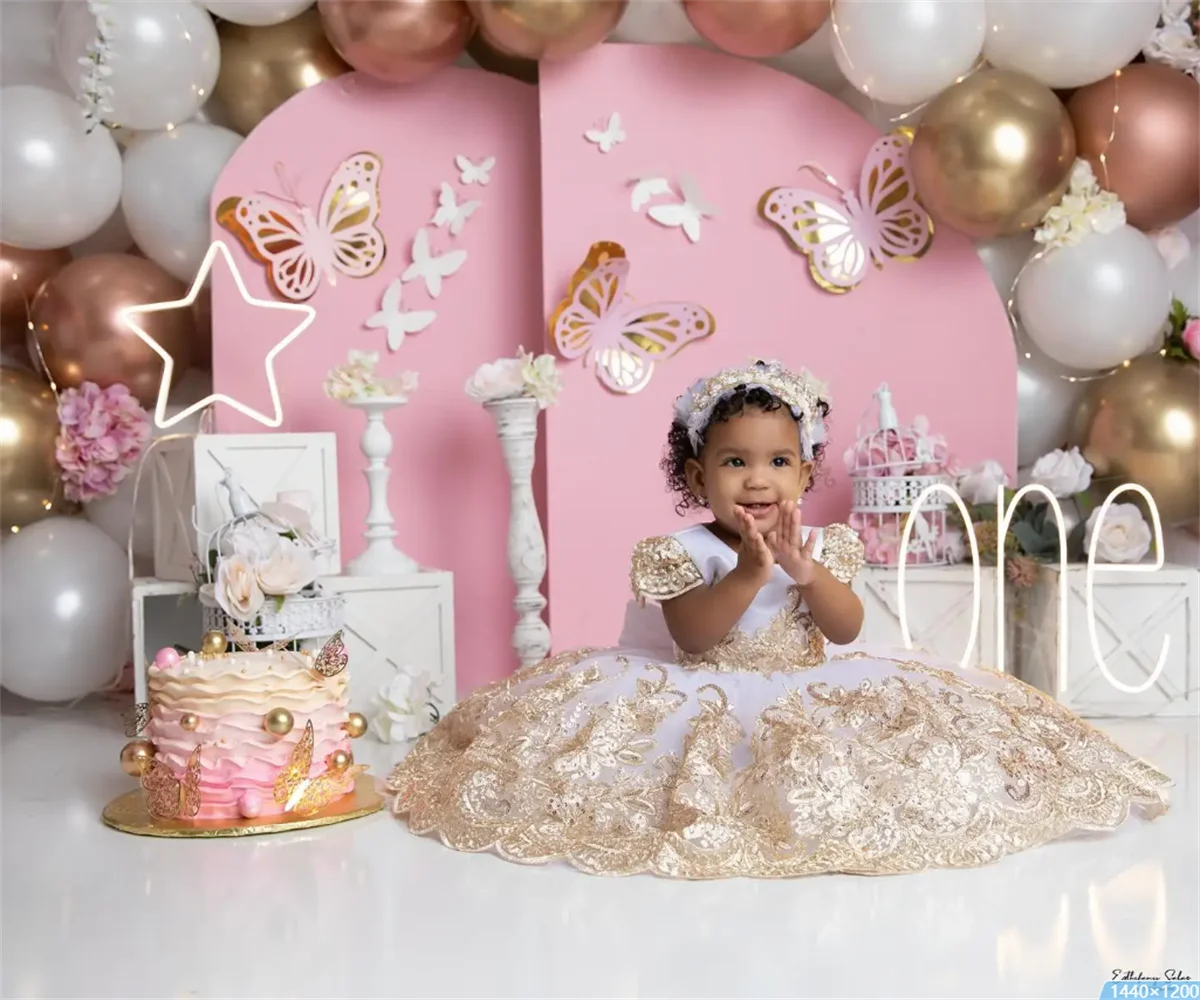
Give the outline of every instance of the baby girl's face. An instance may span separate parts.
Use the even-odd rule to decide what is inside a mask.
[[[799,500],[811,476],[812,463],[801,460],[798,424],[785,407],[767,412],[751,405],[740,414],[709,427],[700,459],[687,462],[689,484],[696,495],[706,499],[718,525],[733,535],[739,534],[734,509],[741,505],[754,517],[759,531],[764,535],[775,527],[779,518],[779,503]]]

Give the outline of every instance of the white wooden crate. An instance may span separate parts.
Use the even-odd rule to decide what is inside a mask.
[[[938,567],[910,567],[905,571],[905,598],[909,630],[914,648],[926,650],[954,663],[961,662],[969,637],[972,618],[973,574],[970,564]],[[899,601],[899,570],[892,567],[865,566],[855,579],[853,588],[863,602],[865,615],[859,643],[903,648]],[[995,650],[995,568],[983,566],[981,570],[980,592],[981,610],[979,630],[969,665],[993,665]]]
[[[430,674],[435,680],[435,700],[442,715],[456,702],[453,596],[453,573],[443,571],[422,571],[412,574],[371,577],[335,576],[321,578],[322,585],[343,595],[346,601],[344,633],[349,659],[351,710],[373,716],[375,695],[399,671]]]
[[[1157,571],[1142,573],[1106,572],[1104,565],[1097,565],[1094,581],[1096,628],[1100,649],[1114,679],[1128,687],[1141,687],[1151,675],[1159,658],[1164,636],[1170,636],[1165,667],[1155,683],[1136,695],[1120,690],[1109,683],[1096,659],[1089,634],[1086,595],[1086,565],[1069,566],[1065,582],[1056,566],[1046,567],[1035,586],[1029,620],[1018,636],[1018,660],[1022,678],[1053,696],[1079,714],[1092,717],[1146,716],[1196,716],[1200,709],[1200,570],[1167,564]],[[1059,691],[1060,587],[1066,585],[1068,595],[1067,624],[1068,669],[1066,691]]]

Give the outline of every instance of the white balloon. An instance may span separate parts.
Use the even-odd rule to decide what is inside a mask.
[[[1166,264],[1151,240],[1133,227],[1123,226],[1108,234],[1089,234],[1079,244],[1052,249],[1026,269],[1017,287],[1016,302],[1021,322],[1030,339],[1053,360],[1078,370],[1096,372],[1140,355],[1157,346],[1170,305],[1170,284]]]
[[[96,127],[88,134],[81,108],[69,97],[34,85],[0,88],[0,233],[6,243],[29,249],[52,249],[71,245],[91,235],[105,223],[119,203],[122,165],[118,148],[104,127]]]
[[[297,16],[312,5],[315,0],[202,0],[203,4],[212,14],[225,20],[239,24],[253,26],[262,26],[280,24]]]
[[[217,32],[208,12],[189,0],[124,0],[106,5],[105,16],[113,23],[107,64],[112,74],[106,80],[113,92],[108,101],[113,111],[105,113],[105,120],[132,129],[159,129],[184,123],[200,109],[210,96],[219,72],[220,54]],[[79,63],[97,32],[96,20],[85,3],[66,3],[59,18],[55,49],[60,70],[79,94],[82,83],[82,69]]]
[[[236,132],[212,125],[186,123],[174,129],[148,136],[131,145],[126,153],[121,205],[131,233],[141,251],[173,276],[190,285],[211,242],[210,197],[216,180],[243,139]]]
[[[1069,381],[1058,374],[1056,364],[1031,345],[1025,350],[1018,353],[1018,467],[1029,466],[1044,454],[1061,446],[1068,440],[1071,420],[1077,402],[1087,383]]]
[[[134,248],[134,241],[126,222],[123,210],[119,204],[111,216],[101,227],[88,237],[71,245],[70,252],[75,259],[105,253],[124,253]]]
[[[69,701],[97,690],[113,679],[128,657],[130,638],[130,591],[125,553],[103,531],[81,518],[52,517],[32,524],[6,539],[0,547],[0,563],[8,583],[0,609],[0,658],[3,662],[2,685],[16,695],[39,701]]]
[[[985,0],[890,0],[882,3],[875,0],[838,0],[831,15],[835,20],[834,55],[843,74],[858,90],[885,104],[914,104],[930,99],[972,69],[983,46],[986,27]]]
[[[1192,316],[1200,316],[1200,249],[1194,241],[1189,252],[1169,273],[1172,296],[1181,302]]]
[[[0,4],[0,86],[35,85],[70,95],[71,89],[59,70],[53,50],[57,19],[62,5],[60,0],[3,0]]]
[[[1033,252],[1036,245],[1032,233],[1022,233],[980,242],[975,245],[977,253],[992,279],[1002,300],[1006,303],[1012,291],[1013,284],[1022,268]]]
[[[915,128],[919,123],[927,104],[923,103],[915,105],[892,105],[879,102],[857,90],[841,79],[841,88],[833,95],[860,115],[882,133],[888,133],[899,127],[904,126]]]
[[[1054,89],[1073,88],[1099,81],[1127,64],[1142,50],[1157,25],[1160,14],[1160,0],[987,0],[988,31],[983,53],[993,67],[1022,72]]]
[[[803,80],[828,93],[835,94],[845,87],[845,81],[834,54],[834,41],[831,22],[826,19],[816,33],[802,44],[783,54],[762,60],[766,64]]]
[[[619,22],[610,35],[611,40],[616,42],[658,44],[689,43],[710,47],[692,26],[680,3],[667,0],[630,0]]]

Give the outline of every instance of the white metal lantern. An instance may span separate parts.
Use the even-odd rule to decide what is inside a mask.
[[[901,427],[886,382],[876,392],[877,412],[873,429],[859,425],[856,444],[845,454],[846,467],[852,481],[853,495],[850,523],[864,543],[866,563],[874,565],[898,565],[903,528],[921,494],[933,484],[950,484],[946,474],[946,446],[943,437],[930,434],[927,421],[921,416]],[[940,492],[928,497],[915,517],[908,555],[908,565],[940,565],[950,562],[946,549],[946,514],[949,498]]]

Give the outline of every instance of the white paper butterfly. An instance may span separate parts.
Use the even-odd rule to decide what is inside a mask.
[[[440,295],[443,279],[456,273],[467,258],[467,250],[458,250],[450,251],[435,257],[430,252],[428,230],[422,226],[414,237],[412,248],[412,264],[401,274],[401,280],[406,283],[419,278],[424,280],[426,290],[431,298],[436,298]]]
[[[467,185],[477,184],[486,185],[490,182],[490,173],[496,163],[496,159],[493,155],[488,157],[479,164],[474,164],[465,156],[460,154],[455,157],[455,163],[460,172],[460,180],[462,184]]]
[[[439,198],[439,205],[431,221],[434,226],[441,228],[448,225],[451,235],[455,237],[460,235],[468,218],[480,207],[481,202],[476,200],[459,203],[455,192],[447,182],[441,182]]]
[[[681,228],[689,240],[693,243],[700,241],[701,231],[701,220],[715,216],[715,209],[704,200],[694,182],[686,175],[681,175],[677,181],[684,201],[678,203],[657,205],[651,207],[647,212],[650,218],[661,225],[673,228]]]
[[[407,311],[402,310],[402,281],[398,278],[390,282],[384,293],[380,311],[374,314],[366,320],[365,325],[373,329],[384,328],[387,332],[387,341],[389,350],[394,351],[400,348],[408,334],[420,332],[428,327],[436,318],[436,313],[430,310],[414,311]]]
[[[610,115],[606,126],[604,130],[590,129],[584,132],[586,140],[597,145],[602,154],[608,153],[618,144],[624,141],[628,137],[621,126],[621,117],[619,113],[614,111]]]
[[[640,211],[652,198],[662,195],[671,194],[672,190],[669,180],[664,177],[645,177],[634,180],[631,196],[631,208],[635,213]]]

